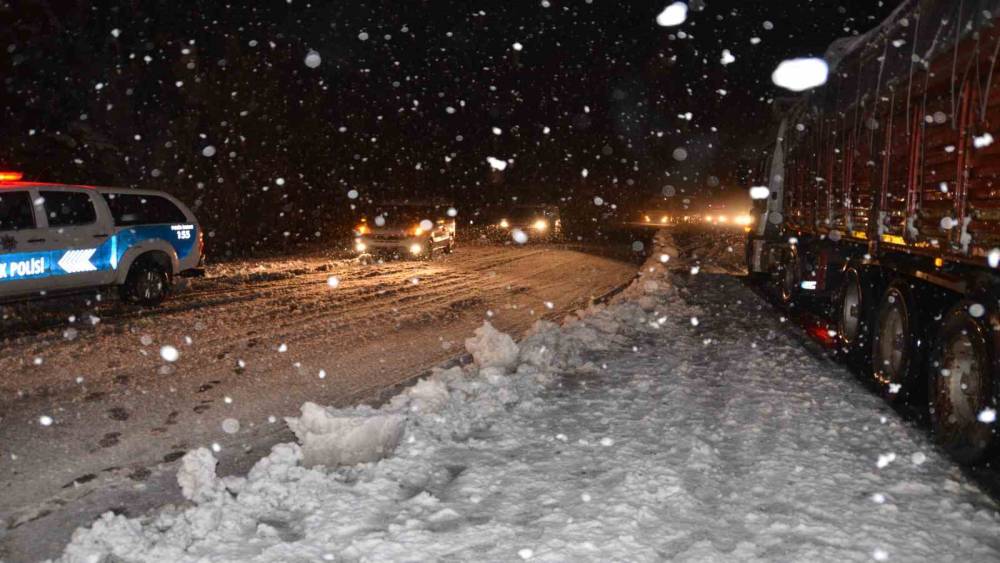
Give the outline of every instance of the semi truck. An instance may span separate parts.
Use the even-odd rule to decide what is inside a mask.
[[[904,401],[926,412],[935,439],[961,462],[974,463],[989,459],[1000,450],[996,418],[1000,387],[1000,74],[995,66],[1000,52],[1000,0],[906,0],[880,25],[864,34],[834,42],[824,55],[830,71],[828,83],[799,97],[782,116],[773,148],[752,191],[755,221],[747,242],[747,265],[750,278],[769,287],[790,306],[806,302],[828,307],[840,351],[872,380],[890,401]]]

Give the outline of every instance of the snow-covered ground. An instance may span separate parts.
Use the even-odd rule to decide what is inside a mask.
[[[185,457],[178,478],[190,503],[134,519],[110,513],[75,533],[62,561],[193,561],[582,560],[979,561],[1000,559],[1000,521],[995,504],[934,448],[920,430],[911,428],[845,371],[805,350],[781,321],[734,277],[714,274],[704,267],[695,274],[662,236],[657,250],[632,286],[606,306],[593,308],[559,326],[543,322],[519,344],[485,325],[466,344],[477,363],[439,371],[378,410],[363,407],[335,410],[308,403],[289,424],[301,442],[278,445],[244,477],[216,478],[210,449],[194,450]],[[326,468],[323,462],[372,460],[348,467]],[[660,253],[674,256],[662,264]]]

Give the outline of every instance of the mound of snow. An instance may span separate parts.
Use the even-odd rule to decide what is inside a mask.
[[[210,450],[206,448],[199,448],[186,453],[181,460],[181,466],[177,473],[177,480],[182,490],[182,494],[186,499],[198,503],[208,501],[215,497],[223,487],[216,474],[216,466],[218,462]]]
[[[398,414],[389,414],[364,407],[340,410],[322,407],[309,401],[301,406],[302,417],[289,417],[285,419],[289,427],[295,434],[302,447],[302,462],[305,467],[351,465],[377,461],[392,453],[398,444],[405,428],[405,417]]]
[[[405,408],[418,413],[432,413],[437,412],[447,405],[450,397],[446,382],[439,374],[435,374],[430,377],[421,380],[392,399],[389,406],[389,410],[401,410]]]
[[[508,335],[495,329],[489,322],[484,321],[483,325],[475,330],[475,336],[465,339],[465,348],[472,356],[476,364],[481,368],[500,368],[504,370],[509,370],[516,366],[518,358],[518,347],[514,340]]]

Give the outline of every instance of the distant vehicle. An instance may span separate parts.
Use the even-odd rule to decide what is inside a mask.
[[[906,401],[927,414],[936,440],[961,461],[981,462],[1000,450],[995,418],[1000,404],[1000,196],[997,186],[1000,147],[989,133],[1000,122],[999,84],[980,78],[995,67],[995,50],[981,48],[1000,40],[1000,13],[965,9],[962,1],[907,2],[880,26],[864,34],[830,45],[828,60],[837,61],[826,86],[800,98],[783,119],[776,133],[770,164],[755,177],[759,184],[751,189],[758,221],[747,242],[747,264],[751,277],[770,286],[788,304],[807,298],[830,307],[836,322],[836,338],[843,353],[893,401]],[[886,46],[907,44],[906,53]],[[921,54],[916,65],[910,53]]]
[[[490,230],[497,239],[510,240],[516,230],[522,232],[527,236],[527,240],[552,240],[562,235],[562,225],[558,207],[549,205],[526,205],[513,206]]]
[[[203,235],[196,218],[190,210],[170,195],[157,191],[109,188],[21,181],[21,173],[0,172],[0,301],[15,301],[56,294],[117,286],[124,300],[145,305],[157,305],[168,295],[174,275],[200,275],[203,256]]]
[[[440,253],[452,253],[456,244],[456,220],[440,206],[409,205],[405,204],[393,205],[378,206],[369,216],[362,217],[355,229],[355,251],[362,257],[408,257],[430,259]]]

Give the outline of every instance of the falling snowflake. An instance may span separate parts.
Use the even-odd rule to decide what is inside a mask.
[[[980,422],[988,424],[995,422],[996,418],[996,410],[992,408],[985,408],[978,414],[977,418]]]
[[[656,18],[656,23],[663,27],[671,27],[680,25],[684,23],[687,17],[688,7],[686,3],[678,1],[671,4],[664,9]]]
[[[507,161],[490,156],[488,156],[486,160],[493,170],[500,171],[504,171],[507,167],[509,163]]]
[[[312,68],[317,68],[322,62],[320,54],[314,50],[310,50],[307,54],[304,60],[307,67]]]
[[[772,81],[778,86],[795,92],[799,92],[820,86],[826,83],[829,72],[828,64],[823,59],[811,57],[809,58],[798,58],[782,61],[772,74]]]
[[[169,345],[165,345],[161,347],[160,352],[161,358],[165,361],[170,362],[174,362],[178,360],[179,356],[179,352],[176,347]]]
[[[736,61],[736,59],[728,49],[723,49],[722,54],[720,61],[723,66],[726,66]]]

